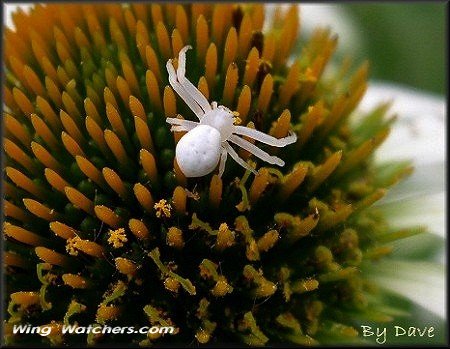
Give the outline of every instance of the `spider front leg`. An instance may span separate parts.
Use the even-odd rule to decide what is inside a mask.
[[[180,132],[181,131],[189,131],[199,125],[197,122],[193,122],[193,121],[175,118],[166,118],[166,122],[172,125],[171,130],[172,131]]]
[[[172,64],[172,60],[168,60],[166,67],[169,75],[169,82],[172,87],[175,91],[183,100],[186,104],[196,115],[199,120],[201,120],[204,114],[203,109],[196,102],[193,97],[180,83],[177,79],[177,74]]]
[[[242,139],[235,135],[231,135],[229,139],[230,141],[239,146],[245,150],[251,153],[262,160],[271,164],[274,164],[280,166],[284,166],[284,161],[276,156],[272,156],[246,140]]]
[[[178,60],[177,77],[180,84],[203,110],[204,114],[205,113],[212,110],[210,105],[208,101],[204,95],[185,77],[186,67],[186,51],[193,48],[189,44],[180,50]]]

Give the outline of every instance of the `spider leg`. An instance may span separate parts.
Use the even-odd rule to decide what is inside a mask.
[[[172,125],[181,126],[183,126],[189,130],[194,128],[194,127],[198,126],[199,123],[193,121],[182,119],[166,117],[166,122]]]
[[[189,131],[198,126],[198,123],[189,120],[185,120],[176,118],[166,118],[166,122],[173,126],[170,129],[171,132],[176,131],[176,132],[185,131]]]
[[[169,76],[169,82],[172,87],[175,91],[183,100],[186,104],[196,115],[199,120],[204,116],[204,112],[200,106],[196,102],[191,94],[187,91],[185,89],[180,83],[177,79],[177,76],[171,60],[168,60],[166,66]]]
[[[226,160],[227,160],[227,155],[228,153],[225,147],[222,147],[221,156],[220,155],[219,172],[219,177],[220,179],[223,173],[224,173]]]
[[[204,95],[198,90],[196,86],[191,83],[185,76],[186,68],[186,51],[192,48],[189,44],[180,50],[178,60],[177,77],[180,84],[185,90],[202,109],[204,113],[212,110],[210,105],[208,101]]]
[[[179,132],[190,131],[190,129],[185,127],[186,126],[172,126],[170,129],[171,132]]]
[[[257,173],[254,169],[241,158],[239,156],[235,151],[228,143],[229,142],[223,142],[224,146],[228,154],[240,165],[251,172],[256,175]]]
[[[234,132],[232,133],[239,135],[246,136],[271,146],[279,147],[283,147],[290,144],[295,143],[297,139],[297,135],[294,132],[290,131],[288,136],[283,138],[279,138],[279,139],[269,135],[262,132],[248,127],[242,126],[234,126]]]
[[[262,160],[267,162],[271,164],[274,164],[280,166],[284,166],[284,161],[276,156],[272,156],[246,140],[239,137],[235,135],[231,135],[229,139],[232,142],[251,153]]]

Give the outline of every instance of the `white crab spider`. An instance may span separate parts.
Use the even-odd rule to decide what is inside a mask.
[[[192,48],[189,44],[179,51],[178,67],[176,71],[170,58],[166,65],[169,76],[170,85],[196,115],[200,122],[197,122],[175,118],[166,118],[167,122],[172,125],[171,131],[188,131],[179,141],[176,147],[176,157],[178,165],[186,177],[200,177],[208,174],[214,170],[219,162],[219,178],[223,174],[228,153],[240,165],[256,174],[255,170],[241,158],[231,146],[229,142],[233,143],[246,150],[266,162],[280,166],[284,166],[284,161],[276,156],[272,156],[239,136],[246,136],[266,144],[277,147],[283,147],[295,142],[298,137],[291,130],[289,136],[278,139],[257,130],[242,126],[234,125],[234,113],[226,107],[213,102],[210,104],[203,94],[185,77],[186,61],[186,51]]]

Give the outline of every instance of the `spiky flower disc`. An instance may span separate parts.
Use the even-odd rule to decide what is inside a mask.
[[[348,61],[325,78],[323,73],[338,41],[328,30],[318,29],[290,62],[288,58],[296,45],[299,26],[297,6],[275,12],[272,26],[263,34],[264,12],[263,5],[153,4],[134,3],[130,5],[112,4],[62,4],[36,5],[29,15],[20,11],[13,14],[16,30],[5,29],[4,142],[6,160],[4,172],[5,254],[8,312],[5,337],[12,343],[44,341],[55,344],[106,343],[219,343],[242,342],[252,345],[280,343],[310,344],[349,341],[358,334],[354,327],[360,319],[385,320],[389,318],[376,310],[376,289],[366,280],[365,265],[391,251],[385,243],[416,231],[392,232],[370,206],[384,195],[385,190],[409,170],[404,167],[374,168],[369,159],[372,152],[387,136],[390,121],[384,118],[388,106],[382,106],[351,127],[347,120],[366,90],[366,63],[348,77]],[[216,174],[187,180],[177,166],[173,151],[182,134],[170,132],[165,117],[194,118],[168,84],[165,63],[187,44],[193,45],[186,74],[209,99],[236,111],[236,121],[279,138],[286,136],[291,126],[299,136],[296,144],[279,150],[265,147],[267,152],[280,155],[287,163],[281,170],[259,163],[256,177],[230,161],[221,180]],[[177,334],[161,336],[140,334],[62,335],[61,327],[68,324],[129,326],[170,325],[177,327]],[[13,324],[51,325],[53,331],[49,337],[11,334]],[[255,166],[255,159],[243,150],[239,155]]]

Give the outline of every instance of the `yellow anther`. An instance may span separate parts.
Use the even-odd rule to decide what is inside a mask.
[[[240,115],[239,112],[235,111],[232,112],[232,113],[234,117],[233,120],[233,124],[238,125],[242,123],[242,119],[238,116]]]
[[[170,204],[164,199],[159,200],[154,206],[154,208],[156,211],[156,217],[160,218],[163,216],[168,218],[171,216],[171,212],[172,208]]]
[[[128,240],[125,233],[125,229],[123,228],[118,228],[120,229],[113,230],[109,230],[109,234],[108,243],[112,245],[114,248],[118,248],[123,247],[124,243],[126,243]]]
[[[78,255],[78,251],[76,248],[76,246],[77,242],[81,241],[80,237],[77,235],[76,235],[72,238],[70,238],[66,240],[66,251],[71,255],[76,256]]]

